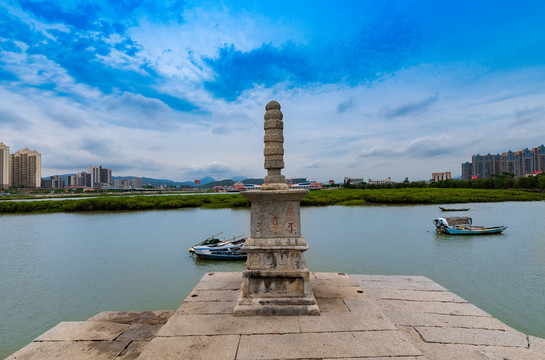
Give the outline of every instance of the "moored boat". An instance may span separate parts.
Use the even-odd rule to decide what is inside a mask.
[[[235,237],[231,240],[220,240],[214,237],[209,238],[202,242],[195,245],[188,250],[201,258],[210,259],[228,259],[237,260],[244,259],[247,257],[246,253],[241,249],[247,239],[242,236]]]
[[[443,211],[467,211],[470,209],[468,208],[452,208],[438,207]]]
[[[437,232],[447,234],[468,235],[491,234],[498,234],[504,231],[508,226],[495,226],[491,227],[477,226],[472,224],[472,219],[469,217],[442,217],[434,220]]]

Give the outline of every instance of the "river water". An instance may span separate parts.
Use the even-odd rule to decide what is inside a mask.
[[[213,271],[242,271],[245,262],[216,262],[199,260],[188,255],[187,248],[203,239],[222,231],[225,237],[249,233],[249,209],[224,209],[220,210],[182,209],[181,210],[79,214],[0,215],[0,358],[6,357],[61,321],[82,321],[102,311],[114,311],[176,309],[205,273]],[[353,274],[420,275],[428,277],[522,332],[545,338],[545,202],[463,204],[472,209],[465,213],[449,213],[472,217],[475,225],[509,225],[502,235],[460,236],[439,235],[434,232],[433,219],[445,215],[435,206],[418,206],[306,207],[301,209],[302,233],[311,247],[304,256],[311,271],[342,272]]]

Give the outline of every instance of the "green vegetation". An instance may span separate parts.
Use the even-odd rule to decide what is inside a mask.
[[[304,206],[351,205],[386,204],[440,204],[478,202],[528,201],[538,201],[545,200],[545,193],[525,190],[493,190],[454,188],[404,188],[400,189],[346,189],[313,191],[300,202]],[[17,201],[19,202],[0,201],[0,213],[72,212],[107,211],[122,211],[164,209],[173,209],[193,207],[209,209],[247,207],[249,205],[245,198],[238,194],[225,194],[211,195],[205,195],[138,196],[101,197],[97,198],[71,200]]]
[[[18,213],[41,212],[79,212],[102,211],[130,211],[137,210],[170,209],[197,207],[210,209],[225,208],[232,208],[246,206],[246,200],[241,196],[237,194],[231,195],[190,195],[184,196],[180,195],[166,196],[130,196],[108,197],[72,200],[17,201],[16,202],[8,201],[4,201],[0,202],[0,213]]]
[[[456,188],[479,189],[520,189],[537,190],[541,191],[545,190],[545,173],[540,173],[534,176],[522,177],[516,179],[514,174],[510,173],[504,173],[501,175],[492,175],[486,179],[463,180],[454,180],[452,179],[429,183],[424,181],[411,182],[407,179],[400,183],[389,183],[376,185],[365,183],[344,185],[345,188],[356,189],[389,189],[412,188]]]
[[[401,189],[347,189],[323,191],[313,191],[301,201],[302,205],[312,206],[327,205],[353,205],[376,204],[442,204],[476,202],[528,201],[534,201],[545,200],[545,193],[533,192],[521,190],[492,190],[470,189],[459,188],[455,189],[443,188],[403,188]]]

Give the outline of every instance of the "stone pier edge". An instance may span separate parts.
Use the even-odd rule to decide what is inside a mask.
[[[241,286],[241,273],[206,273],[176,311],[116,312],[102,312],[83,322],[61,322],[7,359],[113,359],[298,359],[445,359],[545,359],[545,339],[527,335],[515,330],[424,276],[349,275],[342,273],[312,273],[310,282],[321,311],[321,316],[265,316],[233,317],[232,312]]]

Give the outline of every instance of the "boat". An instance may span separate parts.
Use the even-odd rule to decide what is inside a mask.
[[[477,226],[472,224],[472,219],[469,217],[442,217],[434,220],[434,223],[436,227],[436,231],[439,233],[450,234],[467,235],[490,234],[498,234],[504,231],[508,226],[495,226],[491,227]]]
[[[195,245],[189,249],[190,252],[195,254],[196,256],[204,259],[239,260],[246,259],[247,254],[241,249],[247,239],[243,236],[234,237],[232,240],[220,240],[216,238],[217,234]]]
[[[438,207],[443,211],[467,211],[470,209],[468,208],[452,208]]]

